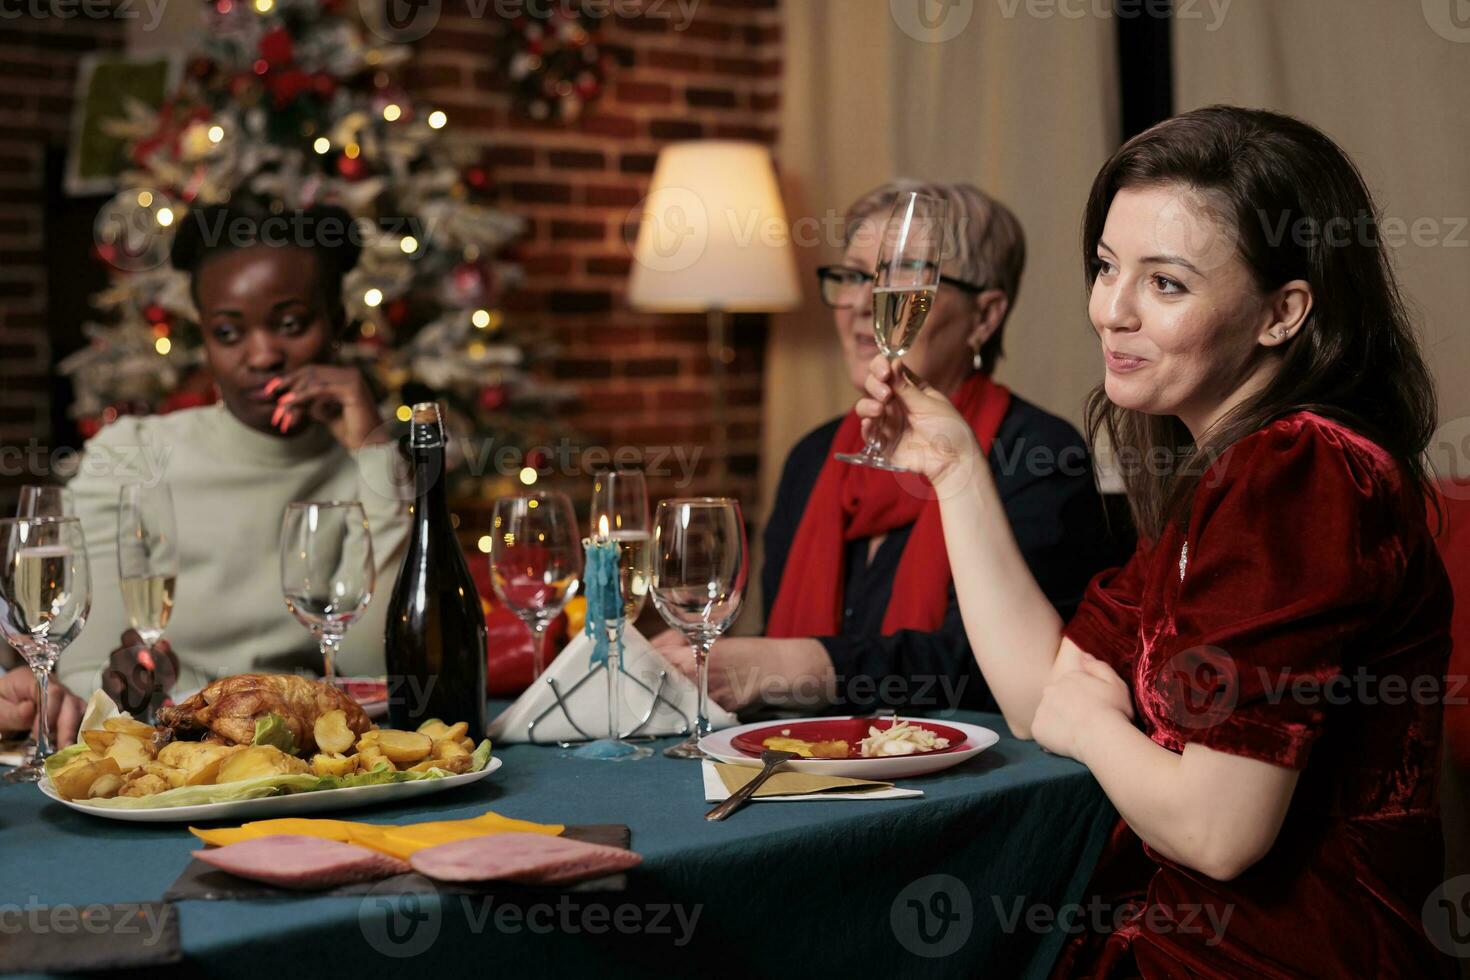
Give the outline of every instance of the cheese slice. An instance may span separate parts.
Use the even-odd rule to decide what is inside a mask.
[[[565,829],[564,825],[542,824],[509,818],[488,811],[480,816],[464,820],[427,822],[407,825],[383,825],[327,819],[285,818],[249,822],[237,828],[203,829],[189,827],[190,832],[207,844],[222,846],[274,835],[287,834],[355,844],[405,860],[418,849],[493,833],[518,832],[558,836]]]

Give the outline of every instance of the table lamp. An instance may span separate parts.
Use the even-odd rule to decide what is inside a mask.
[[[713,394],[713,426],[718,472],[723,473],[726,462],[726,365],[732,356],[727,346],[727,314],[738,312],[780,312],[795,308],[800,302],[796,263],[786,218],[768,148],[752,142],[708,140],[669,144],[660,153],[644,205],[629,282],[628,299],[633,309],[655,312],[703,312],[707,318]]]

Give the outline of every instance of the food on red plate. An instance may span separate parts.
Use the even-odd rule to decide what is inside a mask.
[[[410,871],[408,864],[402,860],[355,845],[298,835],[273,835],[191,853],[198,859],[237,876],[293,890],[319,890],[343,884],[375,880]]]
[[[533,833],[510,832],[481,836],[415,851],[410,860],[413,869],[428,877],[444,881],[504,880],[527,884],[559,885],[627,870],[640,864],[642,859],[637,853],[619,848]]]

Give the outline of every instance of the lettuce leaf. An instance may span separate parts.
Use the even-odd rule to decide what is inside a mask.
[[[279,714],[272,712],[265,717],[256,719],[255,732],[252,741],[252,746],[270,745],[288,754],[296,754],[295,738],[285,721]]]
[[[75,758],[89,749],[85,742],[79,741],[78,742],[47,757],[43,763],[46,774],[50,776],[64,767]]]
[[[239,801],[279,795],[442,778],[453,774],[444,769],[434,768],[424,772],[399,772],[384,762],[372,771],[352,773],[346,776],[318,776],[314,774],[273,775],[221,784],[180,787],[144,797],[120,797],[86,800],[85,805],[113,809],[151,809]],[[491,757],[491,743],[487,738],[479,744],[472,756],[472,771],[479,772],[487,766]],[[74,746],[47,759],[48,773],[55,761],[68,754],[75,755]]]

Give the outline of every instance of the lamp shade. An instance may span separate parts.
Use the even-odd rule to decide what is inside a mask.
[[[769,152],[760,144],[733,141],[693,141],[668,145],[659,155],[636,241],[628,298],[635,309],[666,312],[775,312],[793,309],[800,301],[795,255]]]

